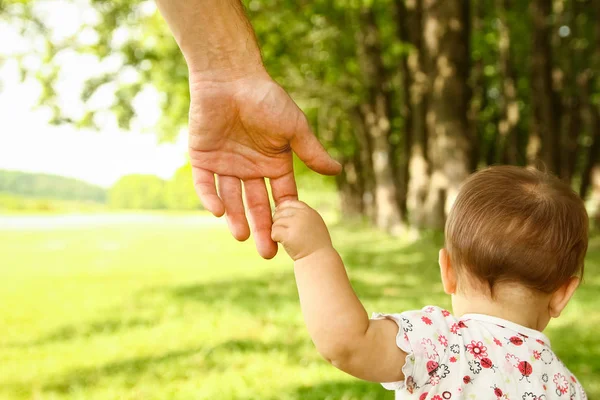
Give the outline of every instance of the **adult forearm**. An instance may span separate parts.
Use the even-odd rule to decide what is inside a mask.
[[[363,306],[360,302],[351,286],[340,256],[334,249],[330,248],[322,250],[295,262],[295,272],[301,306],[309,333],[319,352],[334,365],[348,358],[353,346],[362,338],[369,326],[369,318]]]
[[[239,0],[157,0],[158,8],[168,24],[187,62],[190,72],[196,79],[220,80],[246,76],[263,68],[260,53],[253,30],[246,16],[243,6]]]

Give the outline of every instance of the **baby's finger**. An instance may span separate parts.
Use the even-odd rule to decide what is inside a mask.
[[[287,200],[279,204],[276,208],[276,210],[281,210],[291,208],[300,209],[304,209],[308,207],[304,202],[297,200]]]
[[[283,218],[293,217],[296,213],[296,210],[293,208],[284,208],[286,209],[281,209],[276,211],[273,216],[273,220],[274,222]]]
[[[276,242],[281,242],[285,239],[287,231],[287,227],[280,224],[274,224],[271,233],[271,239]]]
[[[278,226],[282,226],[287,228],[291,226],[292,226],[292,219],[289,217],[282,217],[273,222],[273,226],[277,225]]]

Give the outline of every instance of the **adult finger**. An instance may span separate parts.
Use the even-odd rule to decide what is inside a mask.
[[[198,168],[192,168],[192,176],[194,187],[199,198],[204,207],[210,212],[217,217],[221,217],[225,212],[225,206],[217,194],[214,175],[212,172]]]
[[[237,240],[242,241],[248,239],[250,232],[247,219],[245,213],[242,197],[242,188],[241,181],[237,178],[229,176],[219,176],[218,179],[219,194],[225,206],[227,223],[232,234]]]
[[[298,200],[298,193],[294,175],[293,171],[290,172],[280,177],[270,179],[270,184],[273,198],[276,206],[287,200]]]
[[[336,175],[340,173],[342,168],[340,163],[336,161],[329,155],[312,131],[304,114],[302,114],[299,119],[296,131],[294,136],[290,142],[292,149],[307,166],[316,172],[326,175]]]
[[[244,191],[248,210],[251,222],[252,230],[257,250],[262,257],[266,259],[272,259],[277,253],[277,244],[271,238],[272,217],[269,199],[265,183],[263,178],[258,178],[244,181]]]

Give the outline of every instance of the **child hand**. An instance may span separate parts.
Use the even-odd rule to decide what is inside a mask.
[[[331,239],[327,228],[321,216],[313,209],[304,203],[299,201],[284,201],[277,208],[273,217],[273,224],[271,236],[274,241],[282,243],[289,256],[295,261],[314,253],[319,250],[326,248],[332,248]]]

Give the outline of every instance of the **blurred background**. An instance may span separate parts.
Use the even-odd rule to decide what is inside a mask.
[[[153,1],[47,0],[0,0],[0,389],[1,399],[392,399],[394,395],[373,384],[357,381],[328,366],[315,352],[302,322],[290,261],[282,254],[272,261],[260,260],[251,242],[239,244],[231,238],[224,223],[202,210],[193,190],[186,154],[186,128],[189,100],[186,65]],[[473,170],[491,164],[531,165],[553,171],[585,198],[594,227],[600,222],[600,0],[444,0],[359,0],[253,0],[245,3],[261,47],[266,67],[306,112],[318,137],[345,167],[340,177],[322,178],[296,163],[301,197],[325,214],[356,289],[368,311],[397,312],[430,304],[450,307],[437,278],[437,250],[444,244],[440,231],[459,184]],[[600,323],[600,236],[591,235],[585,282],[562,317],[546,330],[556,352],[582,382],[592,400],[600,397],[600,341],[595,329]]]

